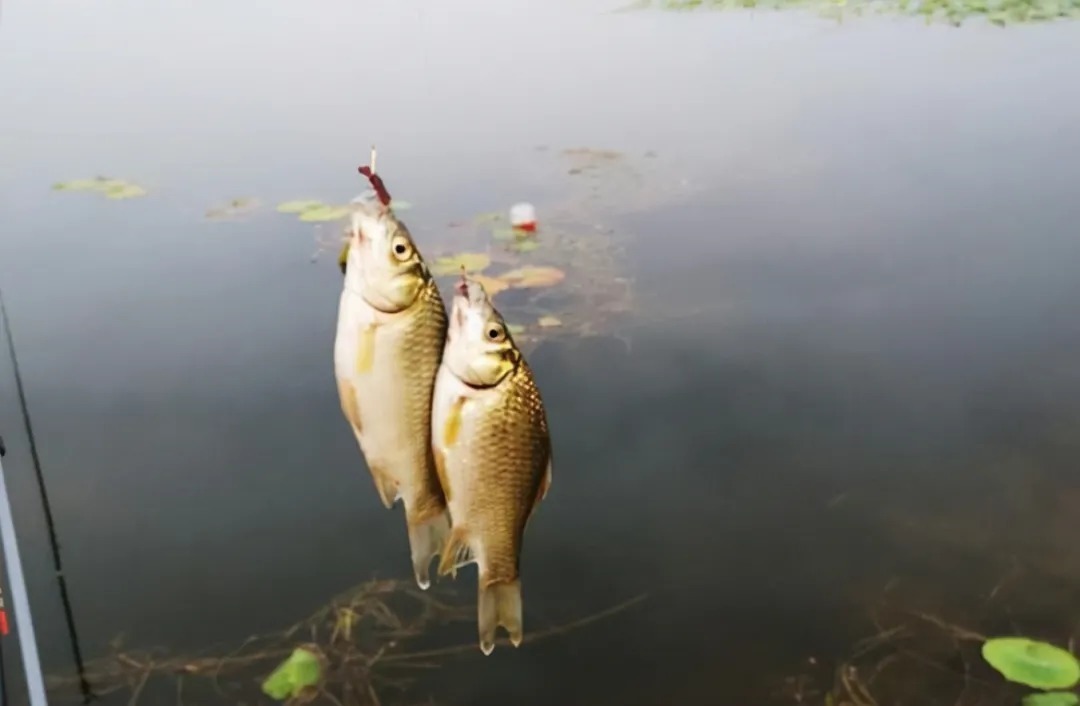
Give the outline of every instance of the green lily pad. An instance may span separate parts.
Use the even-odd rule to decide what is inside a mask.
[[[492,223],[501,221],[503,217],[501,213],[497,212],[489,212],[487,213],[483,213],[476,215],[473,219],[474,223],[479,224]]]
[[[262,691],[272,698],[279,700],[296,697],[306,688],[317,686],[322,676],[322,669],[319,656],[309,649],[298,646],[290,656],[276,668],[262,684]]]
[[[490,257],[484,253],[462,253],[452,256],[438,258],[431,266],[432,273],[437,276],[444,276],[461,273],[463,267],[466,272],[475,273],[482,272],[490,263]]]
[[[493,297],[500,292],[510,288],[510,284],[503,280],[479,274],[474,274],[470,279],[481,284],[489,297]]]
[[[1071,692],[1062,692],[1049,692],[1032,694],[1025,696],[1022,700],[1022,706],[1077,706],[1080,702],[1080,696]]]
[[[299,220],[305,222],[323,222],[340,220],[347,217],[351,211],[348,207],[342,207],[323,205],[307,209],[300,213]]]
[[[511,250],[521,253],[526,253],[531,252],[539,248],[539,243],[533,239],[525,239],[519,240],[510,245]]]
[[[146,190],[136,184],[116,184],[111,186],[105,190],[105,196],[110,199],[119,200],[141,197],[146,195]]]
[[[497,227],[492,229],[492,235],[493,239],[503,241],[511,241],[517,239],[517,232],[511,227],[506,226],[502,227]]]
[[[508,332],[512,335],[518,335],[524,333],[526,329],[525,326],[518,324],[508,324],[507,327]]]
[[[77,179],[66,182],[60,182],[53,185],[53,190],[60,191],[97,191],[101,190],[102,179]]]
[[[530,288],[549,287],[559,283],[565,278],[565,273],[557,268],[551,267],[534,267],[530,266],[520,268],[501,274],[500,278],[508,283],[513,288]]]
[[[1020,637],[988,639],[982,646],[982,654],[985,660],[1008,680],[1038,689],[1068,689],[1080,682],[1080,662],[1069,652],[1051,644]]]
[[[545,328],[557,327],[562,325],[561,320],[554,316],[550,315],[540,316],[537,323],[540,327]]]
[[[124,180],[104,177],[99,177],[91,179],[78,179],[54,184],[52,189],[58,191],[94,192],[103,194],[108,199],[119,200],[140,197],[146,195],[147,191],[141,186]]]
[[[279,204],[275,209],[281,213],[301,213],[308,210],[321,207],[327,207],[321,200],[292,200]]]
[[[249,214],[257,208],[259,204],[258,198],[250,197],[234,198],[224,205],[209,209],[206,213],[206,218],[213,220],[224,220],[234,218],[238,218]]]

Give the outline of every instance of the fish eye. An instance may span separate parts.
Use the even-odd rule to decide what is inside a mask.
[[[392,250],[395,257],[399,260],[406,260],[412,255],[412,247],[406,238],[399,236],[394,239],[392,246]]]
[[[486,335],[489,341],[498,343],[504,341],[506,338],[506,333],[504,328],[498,323],[492,323],[487,326]]]

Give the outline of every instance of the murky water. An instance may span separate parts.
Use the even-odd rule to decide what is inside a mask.
[[[815,660],[841,659],[863,628],[863,600],[891,580],[911,580],[944,596],[966,596],[980,578],[932,548],[1043,561],[1074,581],[1080,410],[1080,238],[1080,130],[1080,25],[945,28],[877,18],[835,24],[807,14],[610,14],[605,3],[557,1],[203,3],[7,1],[0,26],[0,283],[8,300],[85,652],[97,656],[118,632],[131,644],[192,650],[290,624],[345,588],[374,576],[409,577],[401,515],[382,509],[337,406],[330,359],[340,277],[330,253],[311,265],[312,228],[265,207],[245,223],[206,223],[204,210],[233,197],[347,199],[359,190],[354,170],[375,141],[390,190],[417,205],[405,216],[427,252],[451,236],[447,224],[527,198],[543,207],[576,188],[558,153],[577,146],[616,150],[668,189],[652,203],[640,192],[599,204],[582,218],[611,223],[634,285],[635,313],[610,336],[540,345],[531,355],[554,429],[554,489],[530,526],[524,560],[527,631],[575,619],[648,591],[646,603],[575,633],[484,658],[471,652],[428,675],[409,698],[450,703],[793,704],[781,681]],[[8,363],[0,371],[0,426],[43,653],[50,672],[70,670],[70,656]],[[126,203],[48,191],[51,182],[102,173],[135,179],[152,193]],[[453,633],[466,644],[476,637],[468,622]]]

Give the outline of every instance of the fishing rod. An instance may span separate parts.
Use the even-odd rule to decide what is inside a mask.
[[[15,379],[17,394],[49,537],[53,562],[84,705],[95,698],[86,674],[63,569],[58,540],[26,397],[3,292],[0,289],[0,318]],[[32,626],[28,599],[16,542],[14,525],[3,476],[2,466],[0,466],[0,528],[10,579],[16,624],[31,696],[31,706],[46,706],[43,678]],[[35,700],[35,690],[39,690],[39,700]]]
[[[2,462],[0,460],[0,539],[2,543],[4,559],[10,580],[18,637],[25,670],[30,706],[47,706],[47,702],[30,609],[15,532]],[[0,438],[0,457],[4,456],[6,451]]]

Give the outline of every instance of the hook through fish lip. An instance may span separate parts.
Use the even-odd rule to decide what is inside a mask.
[[[461,266],[461,280],[455,285],[455,289],[458,294],[464,297],[468,298],[469,294],[468,281],[467,279],[464,265]]]

